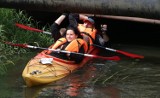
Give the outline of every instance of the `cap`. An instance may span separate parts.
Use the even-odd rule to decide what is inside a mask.
[[[88,23],[94,24],[95,22],[93,18],[89,17],[88,18],[87,20],[84,20],[84,22],[90,22]]]
[[[96,22],[92,19],[93,18],[88,17],[89,22],[93,24]]]

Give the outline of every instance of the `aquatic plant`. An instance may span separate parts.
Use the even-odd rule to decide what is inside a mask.
[[[8,59],[5,55],[1,55],[0,58],[0,65],[1,63],[0,68],[0,75],[4,75],[7,71],[7,67],[10,67],[6,65],[14,65],[14,62],[10,60],[8,60]]]

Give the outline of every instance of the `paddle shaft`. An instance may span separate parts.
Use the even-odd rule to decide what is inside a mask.
[[[46,48],[39,47],[35,46],[27,45],[28,48],[39,49],[48,50],[58,52],[72,54],[70,53],[74,54],[81,55],[88,57],[97,58],[108,60],[113,60],[117,61],[121,59],[117,56],[107,57],[97,56],[99,55],[86,54],[74,52],[67,51],[63,50],[59,50]]]
[[[98,58],[106,60],[113,60],[117,61],[121,59],[117,56],[107,57],[97,56],[99,55],[86,54],[74,52],[72,52],[64,50],[60,50],[47,48],[40,47],[28,45],[26,44],[16,44],[9,42],[4,42],[4,43],[14,46],[16,46],[24,48],[28,48],[37,49],[48,50],[56,52],[66,53],[71,54],[72,53],[73,54],[82,55],[87,57]]]
[[[99,45],[93,44],[93,46],[94,46],[105,49],[110,51],[119,53],[132,58],[140,58],[141,59],[145,57],[140,55],[139,55],[127,52],[123,51],[110,48],[101,46]]]

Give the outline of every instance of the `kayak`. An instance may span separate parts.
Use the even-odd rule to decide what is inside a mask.
[[[50,50],[43,50],[43,51],[39,53],[28,62],[24,69],[22,73],[22,76],[27,86],[29,87],[41,85],[48,84],[52,82],[56,81],[67,76],[77,70],[85,65],[91,58],[89,57],[84,57],[84,59],[79,63],[78,64],[73,61],[64,60],[50,55],[46,53]],[[99,51],[99,49],[92,46],[90,46],[88,53],[93,54],[93,55],[98,53]]]
[[[11,46],[16,46],[24,48],[42,49],[46,49],[39,53],[28,62],[23,71],[22,76],[28,87],[30,87],[38,85],[48,84],[52,82],[56,81],[70,74],[80,68],[84,66],[91,58],[92,57],[99,58],[107,60],[115,60],[117,61],[121,59],[117,56],[111,57],[104,57],[96,55],[94,54],[98,54],[100,48],[125,55],[132,58],[139,58],[141,59],[145,57],[140,55],[130,53],[123,51],[105,47],[100,46],[93,43],[92,38],[95,38],[95,34],[91,28],[87,28],[89,29],[85,29],[91,36],[91,38],[89,38],[91,46],[90,44],[88,52],[88,54],[82,54],[84,55],[84,59],[79,63],[78,64],[73,61],[70,61],[58,58],[47,54],[50,50],[48,49],[53,46],[52,44],[49,48],[45,48],[33,46],[25,44],[16,44],[9,42],[3,42],[6,44],[13,45]],[[37,29],[19,24],[16,24],[18,27],[33,31],[47,33],[45,34],[50,34],[52,33],[42,31],[42,30]],[[63,51],[63,53],[67,53],[67,51]],[[81,29],[83,29],[82,27]]]

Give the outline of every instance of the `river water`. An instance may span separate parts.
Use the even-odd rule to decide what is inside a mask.
[[[58,81],[48,85],[33,87],[30,88],[26,87],[21,75],[24,67],[31,57],[37,54],[36,53],[25,55],[15,56],[15,65],[10,68],[6,75],[0,77],[0,98],[160,98],[160,70],[160,47],[158,46],[133,45],[127,44],[115,44],[111,47],[115,47],[114,48],[132,53],[139,54],[146,57],[143,59],[134,59],[124,56],[120,54],[119,55],[122,59],[119,61],[108,61],[97,59],[92,60],[87,63],[85,67]],[[100,55],[105,55],[109,51],[105,51]],[[118,52],[113,54],[118,55]]]

